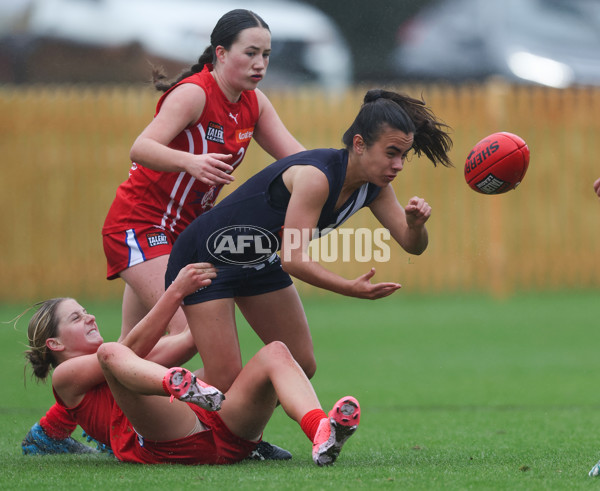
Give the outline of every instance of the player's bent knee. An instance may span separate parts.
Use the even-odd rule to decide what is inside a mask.
[[[259,352],[259,356],[268,359],[266,360],[280,359],[293,359],[293,356],[288,348],[286,344],[281,341],[273,341],[263,347]]]
[[[286,344],[280,341],[273,341],[262,348],[259,355],[266,357],[267,361],[280,360],[295,360],[305,373],[308,378],[310,378],[316,373],[316,361],[312,353],[307,354],[301,359],[295,359]]]
[[[269,343],[260,349],[256,356],[262,364],[276,369],[281,363],[288,363],[294,359],[290,351],[284,343],[280,341],[274,341]]]
[[[277,340],[269,343],[270,344],[265,345],[264,349],[284,356],[291,356],[289,349],[285,343],[281,341]]]

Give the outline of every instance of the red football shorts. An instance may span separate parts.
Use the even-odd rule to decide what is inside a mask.
[[[146,225],[119,232],[103,235],[103,245],[107,262],[107,279],[111,280],[117,278],[120,272],[132,266],[157,257],[170,254],[176,236],[172,233],[153,226]]]
[[[246,458],[256,447],[257,443],[243,439],[233,434],[227,427],[217,412],[210,412],[192,404],[188,404],[202,422],[208,429],[180,439],[159,442],[146,440],[135,432],[124,414],[115,403],[111,425],[111,447],[116,457],[121,461],[151,464],[169,463],[191,465],[219,465],[236,463]]]

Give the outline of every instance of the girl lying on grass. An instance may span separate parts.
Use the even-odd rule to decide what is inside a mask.
[[[357,428],[361,416],[358,401],[350,396],[340,399],[328,414],[323,411],[311,383],[283,343],[276,341],[266,345],[248,362],[226,393],[204,383],[186,368],[165,368],[185,362],[195,350],[189,329],[174,336],[163,336],[167,325],[186,296],[207,285],[216,277],[216,269],[209,263],[196,263],[185,266],[154,307],[121,342],[104,343],[94,317],[72,298],[55,298],[41,303],[29,322],[28,333],[30,349],[25,353],[37,379],[45,379],[53,367],[52,382],[54,396],[89,436],[110,447],[118,460],[138,463],[231,464],[246,458],[256,446],[278,402],[289,416],[297,422],[313,444],[312,458],[319,466],[333,464],[342,446]]]

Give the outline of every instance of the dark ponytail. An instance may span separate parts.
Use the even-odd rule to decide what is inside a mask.
[[[240,32],[246,29],[256,27],[260,27],[270,30],[266,22],[258,15],[250,10],[240,9],[235,9],[224,14],[217,23],[211,34],[211,44],[207,47],[199,58],[197,63],[184,71],[173,80],[169,81],[161,68],[153,67],[152,74],[152,80],[156,89],[160,91],[165,92],[184,79],[202,70],[206,64],[215,63],[216,59],[216,46],[223,46],[227,51],[238,38]]]
[[[415,99],[406,95],[380,89],[368,90],[365,96],[360,110],[356,118],[350,127],[345,133],[342,140],[347,149],[351,149],[354,135],[360,134],[368,147],[378,140],[384,125],[407,133],[414,133],[414,140],[413,149],[418,156],[424,154],[434,165],[441,164],[447,167],[453,166],[448,154],[452,146],[452,141],[448,132],[449,127],[437,119],[433,112],[425,104],[423,100]]]

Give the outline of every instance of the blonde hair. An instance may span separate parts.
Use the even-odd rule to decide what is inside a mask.
[[[33,305],[32,308],[38,308],[30,320],[28,326],[28,341],[29,349],[25,351],[25,357],[27,361],[31,366],[35,377],[41,380],[46,380],[51,368],[55,368],[57,363],[52,351],[46,345],[46,340],[58,336],[58,319],[56,313],[58,306],[68,298],[53,298]]]

